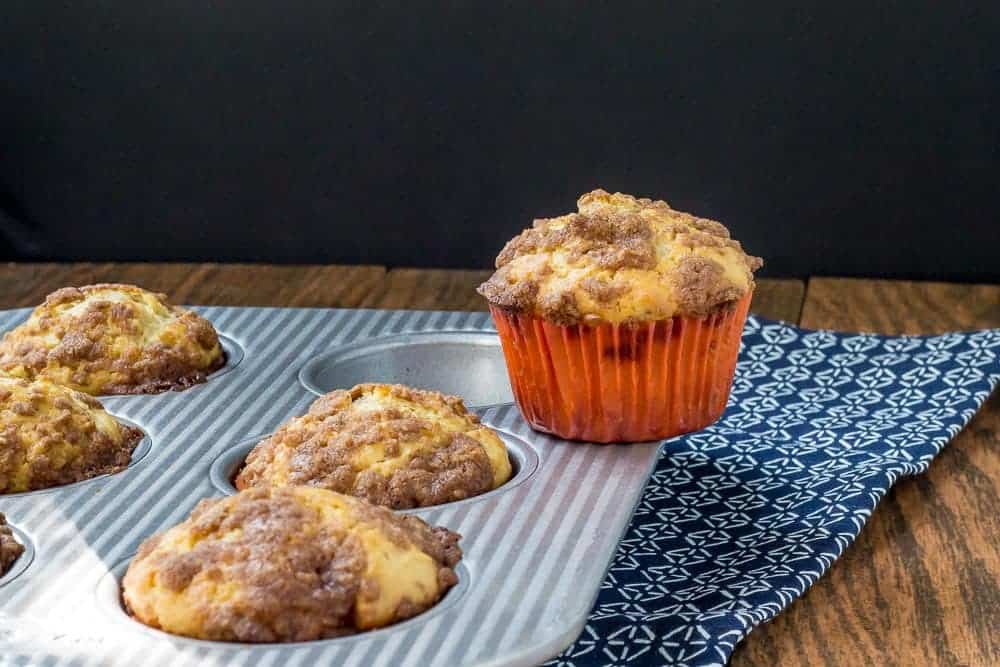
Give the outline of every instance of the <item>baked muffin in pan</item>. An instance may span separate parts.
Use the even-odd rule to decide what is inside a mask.
[[[15,561],[21,556],[25,549],[16,539],[10,527],[7,523],[5,515],[0,512],[0,577],[6,574]]]
[[[399,385],[361,384],[349,390],[336,390],[317,399],[306,414],[292,419],[255,447],[234,482],[238,489],[263,486],[310,485],[360,497],[373,503],[397,509],[423,507],[464,499],[495,489],[510,479],[512,469],[507,449],[497,434],[468,412],[460,398]]]
[[[397,514],[354,498],[317,487],[253,488],[228,497],[201,501],[186,521],[145,541],[123,578],[123,600],[134,617],[145,624],[175,634],[201,639],[247,642],[289,642],[330,638],[390,625],[420,613],[436,604],[458,580],[453,568],[461,559],[457,533],[429,526],[417,517]]]
[[[144,435],[139,429],[123,424],[106,412],[100,402],[90,395],[43,380],[30,381],[0,374],[0,494],[24,492],[77,482],[100,475],[118,472],[128,466],[133,450]]]
[[[6,334],[0,342],[0,370],[24,378],[42,378],[92,394],[140,394],[182,389],[205,381],[208,374],[224,365],[225,357],[216,332],[209,321],[192,312],[168,303],[166,295],[123,284],[97,284],[80,287],[66,287],[51,294],[32,313],[27,321]]]

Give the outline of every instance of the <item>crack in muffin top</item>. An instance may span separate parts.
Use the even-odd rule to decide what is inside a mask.
[[[207,320],[192,312],[168,303],[166,295],[123,284],[98,284],[79,287],[66,287],[51,294],[32,313],[27,321],[6,334],[0,342],[0,370],[22,378],[42,378],[92,394],[156,393],[172,389],[182,389],[206,380],[207,374],[224,365],[225,357],[215,329]]]
[[[503,441],[466,409],[461,399],[434,391],[416,389],[402,385],[362,384],[348,390],[336,390],[317,399],[306,414],[292,419],[255,447],[234,482],[239,489],[261,486],[310,485],[364,498],[375,504],[401,509],[429,506],[467,498],[495,489],[509,479],[512,471],[509,456]]]
[[[478,290],[495,307],[542,318],[560,325],[645,322],[667,319],[676,315],[703,317],[735,303],[754,288],[753,272],[762,266],[762,259],[747,255],[722,224],[675,210],[666,203],[597,189],[578,198],[578,212],[550,219],[541,219],[506,244],[496,259],[497,270]]]
[[[134,449],[144,435],[140,430],[120,423],[106,411],[98,400],[87,394],[42,380],[29,381],[0,374],[0,494],[24,492],[62,485],[121,471],[129,464]]]
[[[254,488],[230,497],[202,500],[185,521],[144,541],[123,579],[123,598],[130,612],[143,623],[175,634],[204,639],[251,642],[305,641],[335,637],[388,625],[416,615],[436,604],[458,580],[453,569],[461,559],[459,535],[446,529],[431,527],[418,517],[401,515],[354,498],[323,489],[306,487]]]

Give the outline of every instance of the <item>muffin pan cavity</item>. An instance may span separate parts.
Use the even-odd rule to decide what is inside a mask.
[[[245,354],[241,345],[235,340],[220,333],[218,335],[220,343],[225,355],[225,363],[222,367],[211,373],[208,377],[209,380],[213,380],[233,370],[243,359]]]
[[[468,407],[481,407],[514,402],[499,338],[494,333],[467,331],[441,331],[403,334],[371,340],[319,354],[304,365],[299,374],[300,382],[311,392],[321,395],[336,389],[348,389],[357,384],[369,382],[397,383],[423,389],[431,389],[462,397]]]
[[[91,478],[56,486],[24,492],[7,494],[0,494],[0,500],[53,493],[63,491],[74,490],[81,486],[93,484],[109,480],[128,473],[131,469],[139,464],[151,452],[153,442],[148,432],[140,425],[109,410],[108,412],[120,423],[139,429],[143,434],[142,439],[138,442],[133,450],[130,462],[126,468],[116,473],[99,475]]]
[[[8,523],[15,538],[25,549],[21,554],[13,563],[4,575],[0,577],[0,588],[12,582],[25,572],[35,559],[35,548],[33,542],[27,534],[12,523]],[[2,594],[0,594],[0,599],[2,599]]]
[[[496,489],[468,498],[439,505],[403,510],[398,510],[403,513],[415,513],[420,511],[481,501],[511,490],[529,479],[537,469],[539,461],[538,454],[531,445],[517,437],[501,431],[496,431],[506,446],[512,469],[511,479]],[[269,433],[243,440],[221,454],[212,462],[209,471],[209,476],[214,487],[224,494],[229,495],[237,493],[233,480],[242,468],[246,458],[258,442],[269,436]]]
[[[448,612],[465,596],[471,585],[470,567],[464,559],[453,568],[459,581],[432,607],[420,614],[401,622],[381,628],[335,638],[300,642],[262,643],[227,642],[198,639],[174,635],[143,624],[132,616],[126,608],[122,596],[122,581],[135,554],[131,555],[111,567],[108,572],[98,581],[96,592],[97,605],[111,621],[126,626],[131,630],[146,633],[161,640],[168,640],[193,647],[211,647],[240,650],[274,648],[313,648],[329,645],[345,647],[377,638],[388,640],[396,633],[404,633],[437,617]]]

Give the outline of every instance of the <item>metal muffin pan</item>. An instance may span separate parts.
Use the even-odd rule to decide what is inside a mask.
[[[0,497],[0,511],[34,542],[34,562],[14,564],[20,575],[4,581],[0,599],[0,663],[6,664],[283,665],[535,665],[558,653],[581,632],[607,568],[658,457],[658,442],[624,446],[569,443],[530,430],[513,404],[499,345],[487,313],[247,308],[198,308],[226,337],[229,363],[201,386],[157,395],[101,397],[110,412],[140,427],[155,444],[138,465],[116,474],[39,494]],[[117,587],[130,559],[144,539],[183,520],[200,499],[233,492],[230,479],[253,444],[290,417],[303,413],[318,393],[363,381],[395,381],[462,395],[486,423],[502,434],[517,469],[514,478],[499,489],[474,498],[413,511],[429,522],[461,533],[464,556],[459,572],[460,583],[436,607],[404,623],[348,637],[296,644],[231,644],[185,639],[147,628],[124,614]],[[0,312],[0,331],[9,329],[28,314],[27,310]]]
[[[11,530],[16,540],[24,547],[24,551],[20,555],[9,568],[0,578],[0,588],[12,582],[23,573],[31,564],[35,557],[35,550],[33,542],[29,536],[16,525],[10,522],[8,517],[8,526]],[[2,607],[0,607],[0,619],[3,619],[3,614]],[[0,601],[4,598],[0,592]],[[2,639],[0,639],[0,646],[2,646]]]

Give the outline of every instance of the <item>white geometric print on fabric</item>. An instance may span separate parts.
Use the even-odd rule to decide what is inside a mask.
[[[747,321],[730,403],[722,420],[703,431],[664,442],[661,462],[650,481],[604,583],[588,623],[580,638],[560,656],[546,664],[564,667],[638,665],[724,665],[736,645],[756,625],[774,617],[819,578],[856,537],[881,498],[898,478],[924,472],[935,455],[966,425],[1000,380],[1000,329],[926,337],[892,337],[811,331],[753,317]]]

